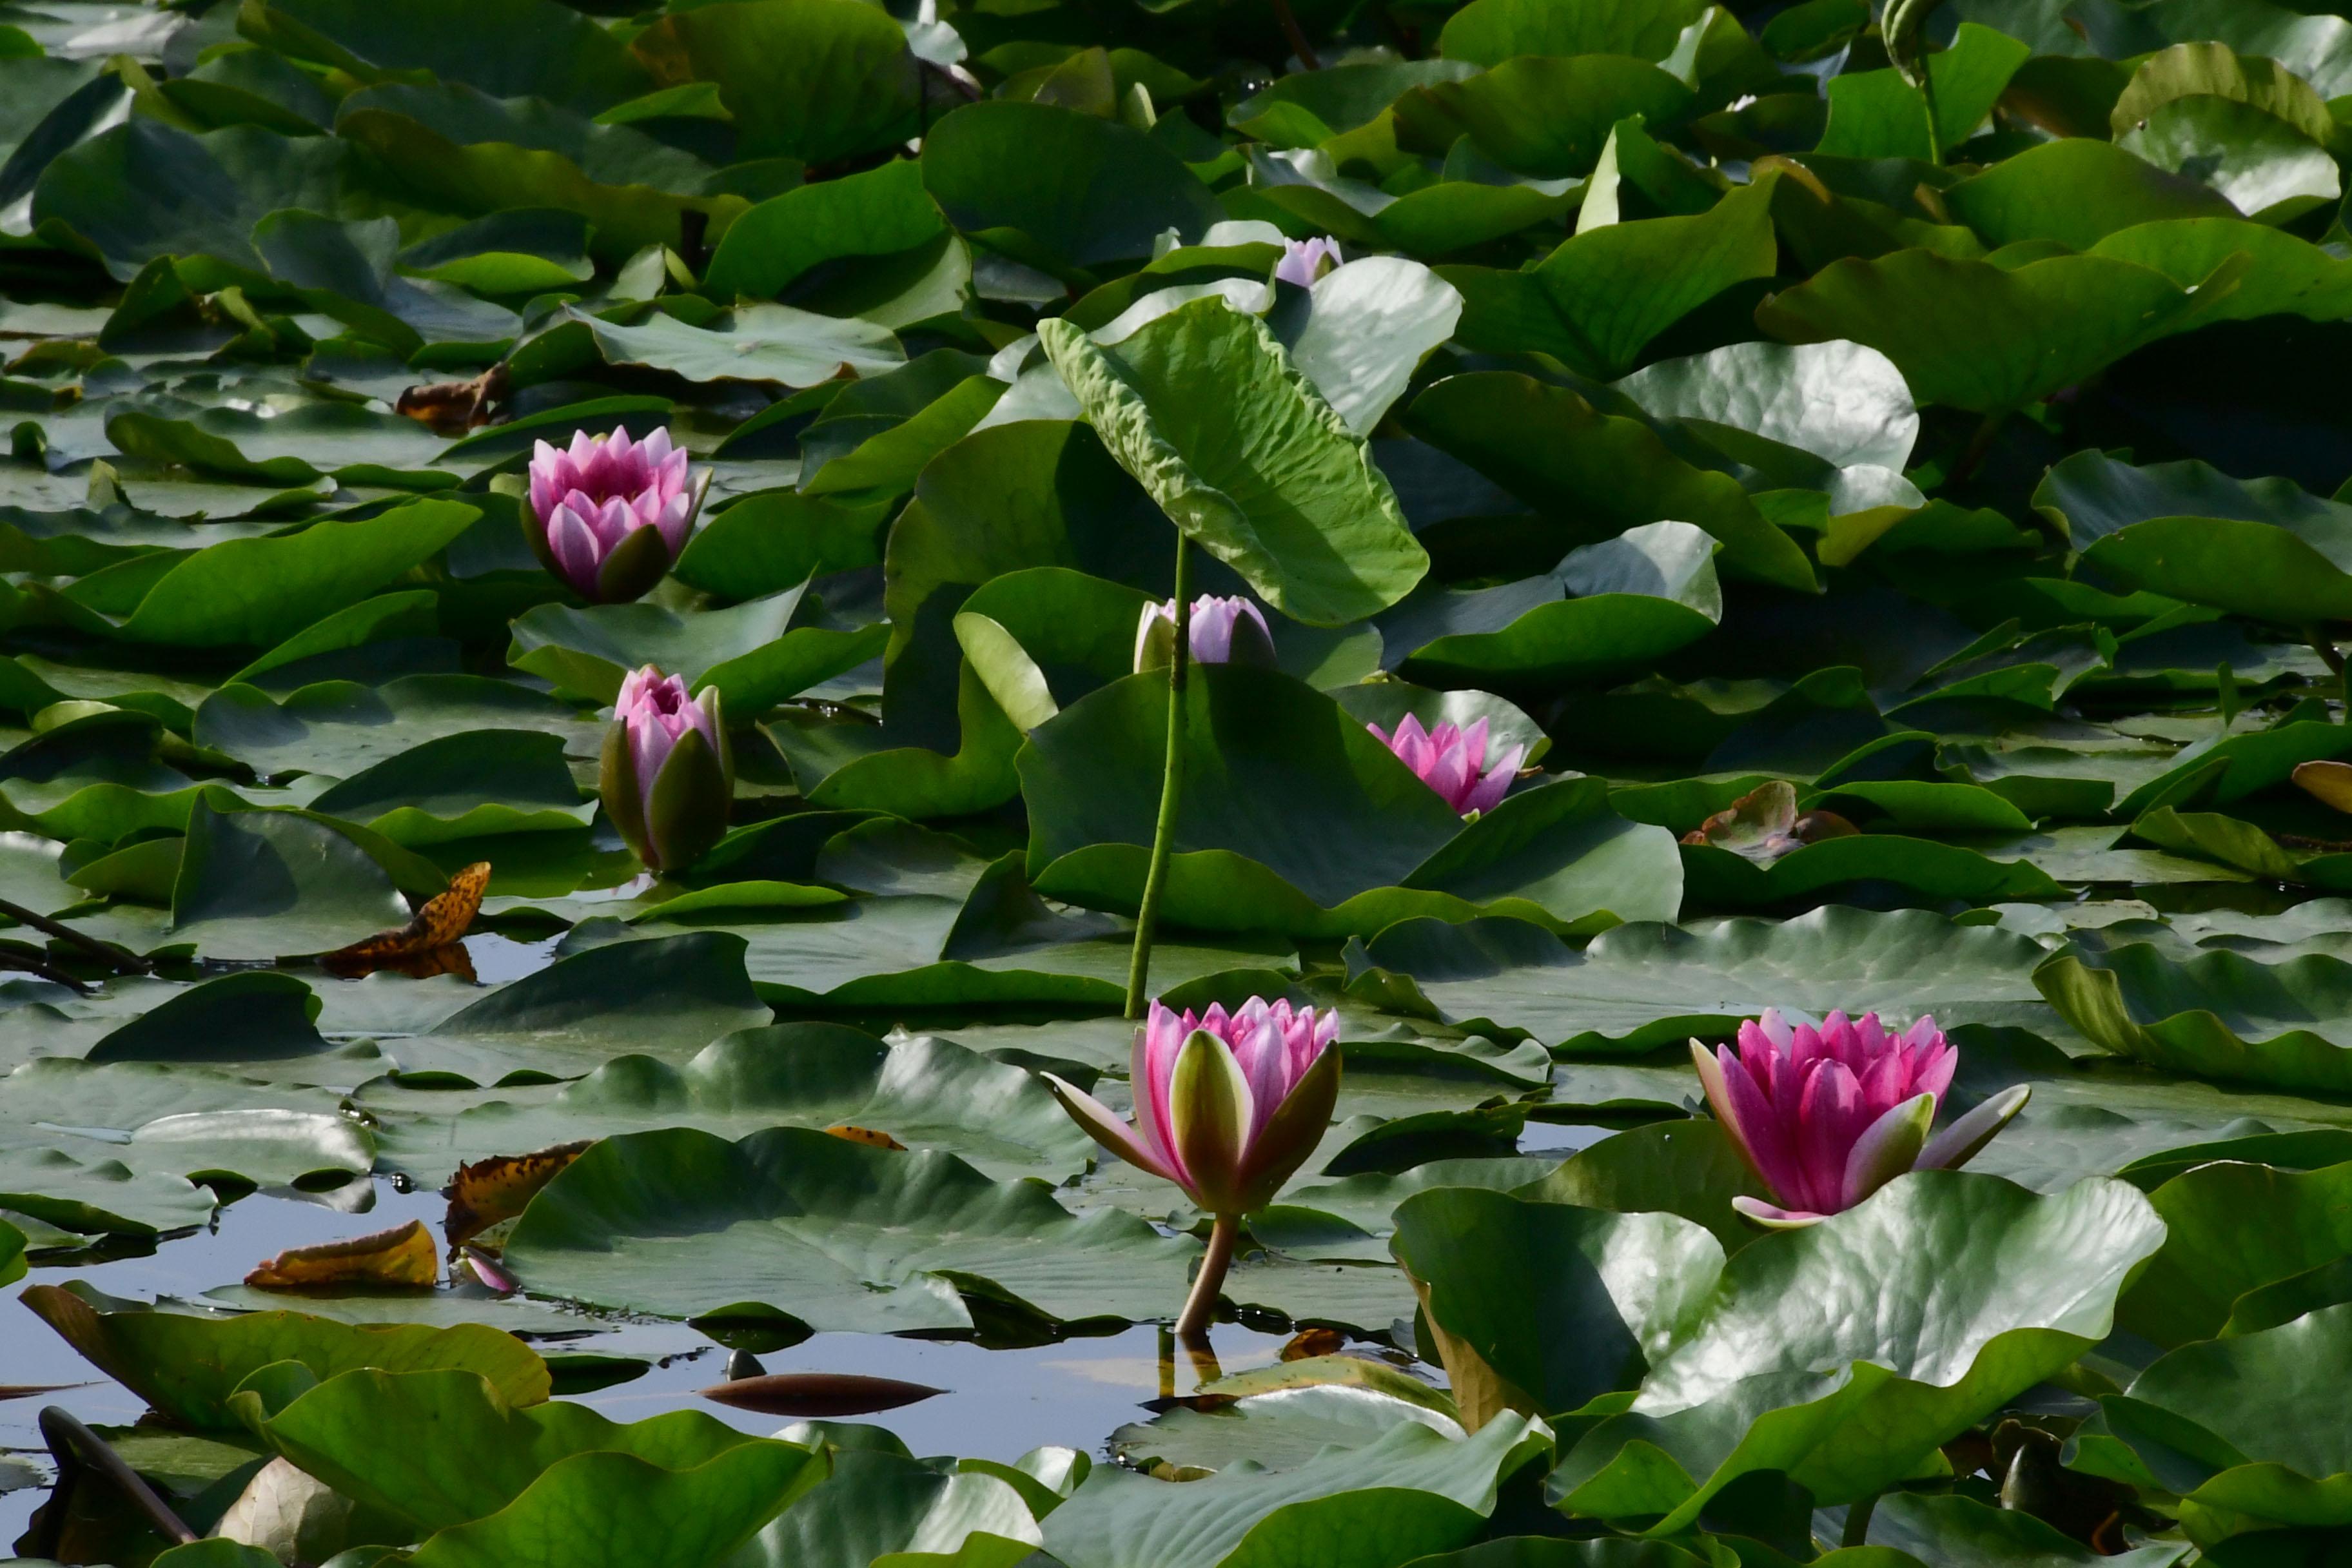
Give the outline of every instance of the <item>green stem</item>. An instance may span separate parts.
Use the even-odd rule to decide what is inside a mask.
[[[1221,1214],[1214,1217],[1212,1232],[1190,1295],[1173,1331],[1178,1341],[1197,1342],[1203,1339],[1213,1316],[1238,1237],[1239,1215]]]
[[[1971,477],[1990,453],[1995,438],[2010,413],[2008,408],[1998,408],[1984,416],[1967,447],[1944,482],[1947,487],[1960,484]]]
[[[2352,680],[2347,679],[2347,660],[2327,630],[2315,626],[2306,634],[2309,644],[2337,679],[2338,696],[2346,704],[2345,722],[2352,723]]]
[[[63,922],[5,899],[0,899],[0,914],[73,947],[117,970],[145,973],[153,972],[153,963],[115,945],[89,936]]]
[[[1842,1547],[1859,1547],[1866,1544],[1871,1519],[1881,1494],[1874,1494],[1851,1505],[1848,1510],[1841,1542]]]
[[[1181,531],[1177,537],[1174,573],[1174,633],[1170,670],[1170,698],[1162,790],[1145,885],[1139,908],[1127,989],[1126,1016],[1130,1021],[1143,1019],[1150,995],[1149,979],[1150,950],[1171,858],[1181,795],[1191,616],[1189,546]]]
[[[1286,38],[1302,68],[1307,71],[1320,70],[1321,66],[1318,54],[1307,38],[1287,0],[1271,0],[1272,8]]]

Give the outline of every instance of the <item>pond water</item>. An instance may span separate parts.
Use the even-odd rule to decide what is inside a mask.
[[[1015,1349],[989,1349],[967,1341],[915,1339],[878,1334],[824,1333],[760,1358],[769,1372],[823,1371],[893,1377],[941,1388],[941,1394],[867,1418],[892,1430],[916,1453],[1010,1459],[1042,1445],[1061,1444],[1097,1452],[1115,1428],[1150,1415],[1145,1404],[1163,1393],[1160,1329],[1130,1325],[1115,1333]],[[81,1259],[35,1268],[6,1293],[13,1299],[29,1285],[81,1279],[118,1298],[194,1297],[236,1281],[257,1263],[287,1247],[337,1239],[418,1219],[437,1228],[446,1204],[435,1191],[405,1191],[382,1177],[325,1194],[256,1193],[221,1208],[211,1228],[161,1243],[152,1253],[96,1262]],[[772,1433],[785,1423],[779,1417],[729,1408],[700,1397],[698,1391],[725,1378],[728,1350],[685,1323],[641,1321],[586,1338],[540,1345],[647,1359],[645,1375],[573,1397],[621,1423],[690,1406],[747,1431]],[[36,1423],[40,1409],[57,1404],[94,1426],[129,1425],[142,1417],[144,1401],[100,1374],[59,1337],[13,1301],[0,1326],[0,1385],[68,1387],[0,1402],[0,1448],[50,1468]],[[1276,1362],[1286,1339],[1228,1322],[1216,1327],[1213,1342],[1224,1373]],[[20,1538],[47,1489],[33,1486],[0,1495],[0,1549]],[[1179,1393],[1193,1387],[1191,1365],[1180,1362]],[[1549,1127],[1543,1137],[1596,1130]]]

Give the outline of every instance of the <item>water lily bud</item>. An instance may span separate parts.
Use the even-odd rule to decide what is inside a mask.
[[[660,582],[685,546],[709,481],[709,469],[691,475],[686,452],[673,448],[667,430],[657,429],[634,444],[625,426],[601,438],[576,432],[567,451],[539,441],[530,468],[529,496],[535,525],[526,530],[543,563],[583,597],[599,604],[635,600]]]
[[[1312,1152],[1329,1125],[1339,1080],[1340,1057],[1331,1047],[1338,1031],[1338,1015],[1253,997],[1232,1014],[1214,1005],[1203,1015],[1176,1013],[1155,1001],[1134,1046],[1129,1081],[1137,1110],[1132,1125],[1089,1095],[1049,1073],[1045,1077],[1067,1112],[1098,1142],[1138,1167],[1178,1184],[1196,1205],[1214,1215],[1239,1215],[1264,1208]]]
[[[1189,645],[1191,661],[1202,664],[1241,663],[1272,667],[1276,661],[1270,629],[1261,610],[1246,597],[1202,595],[1193,601],[1190,621]],[[1139,617],[1134,665],[1137,671],[1165,668],[1172,661],[1176,605],[1172,600],[1147,605]]]
[[[1451,722],[1442,722],[1433,731],[1425,731],[1416,716],[1406,714],[1392,737],[1375,723],[1367,726],[1402,763],[1459,813],[1467,816],[1492,810],[1504,797],[1527,752],[1524,745],[1514,747],[1486,767],[1489,724],[1483,716],[1465,730]]]
[[[1290,282],[1309,289],[1318,279],[1344,263],[1345,258],[1338,243],[1326,237],[1318,237],[1307,240],[1288,242],[1283,258],[1276,267],[1274,277],[1278,280]]]
[[[732,756],[723,725],[719,695],[713,687],[690,699],[683,680],[647,666],[625,677],[603,752],[600,794],[607,815],[646,868],[656,872],[683,868],[709,850],[727,830],[733,789]]]
[[[1898,1175],[1916,1169],[1957,1168],[1979,1152],[2025,1105],[2030,1090],[2021,1084],[1991,1098],[1931,1137],[1931,1126],[1957,1066],[1958,1053],[1928,1016],[1900,1035],[1885,1030],[1874,1012],[1853,1022],[1842,1012],[1832,1012],[1820,1028],[1790,1026],[1777,1010],[1766,1010],[1759,1020],[1741,1025],[1737,1055],[1727,1046],[1711,1055],[1695,1040],[1692,1054],[1714,1113],[1776,1203],[1738,1196],[1733,1205],[1756,1222],[1778,1228],[1807,1225],[1853,1206]]]

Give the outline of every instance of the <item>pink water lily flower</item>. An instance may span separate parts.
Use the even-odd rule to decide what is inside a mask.
[[[1374,722],[1366,727],[1421,779],[1459,813],[1466,816],[1492,810],[1505,796],[1527,752],[1525,745],[1514,746],[1487,768],[1488,721],[1482,717],[1465,729],[1450,721],[1439,723],[1433,731],[1425,731],[1417,717],[1408,712],[1391,736]]]
[[[1172,1183],[1215,1218],[1209,1247],[1176,1329],[1190,1338],[1208,1323],[1238,1232],[1239,1215],[1265,1207],[1315,1149],[1330,1123],[1340,1077],[1337,1014],[1254,997],[1230,1014],[1219,1004],[1202,1015],[1174,1012],[1155,1000],[1134,1045],[1129,1075],[1136,1112],[1131,1124],[1087,1092],[1049,1073],[1044,1076],[1066,1111],[1093,1138],[1137,1167]]]
[[[714,686],[690,698],[684,680],[647,666],[624,678],[604,749],[599,792],[608,817],[649,870],[681,868],[699,857],[726,832],[732,795],[732,757],[724,729],[719,693]]]
[[[1262,610],[1247,597],[1202,595],[1193,600],[1189,625],[1190,660],[1202,664],[1238,662],[1269,665],[1274,663],[1272,634]],[[1166,667],[1172,656],[1176,605],[1172,600],[1147,605],[1139,616],[1133,668],[1139,671]]]
[[[691,474],[687,453],[673,447],[667,429],[657,429],[635,443],[624,426],[604,437],[576,432],[567,451],[540,440],[530,468],[529,498],[537,526],[531,541],[545,563],[583,597],[604,604],[634,600],[658,583],[685,546],[709,480],[709,470]]]
[[[1874,1012],[1856,1021],[1832,1011],[1819,1027],[1790,1025],[1776,1009],[1738,1029],[1737,1055],[1727,1046],[1711,1054],[1696,1040],[1690,1047],[1710,1106],[1743,1157],[1777,1202],[1736,1196],[1733,1205],[1750,1218],[1773,1228],[1807,1225],[1856,1205],[1895,1177],[1915,1169],[1957,1168],[1980,1151],[2024,1105],[2031,1089],[2021,1084],[1986,1100],[1931,1138],[1932,1124],[1957,1068],[1958,1053],[1928,1016],[1900,1034],[1887,1031]]]
[[[1276,279],[1311,288],[1318,279],[1344,263],[1345,258],[1338,243],[1326,237],[1318,237],[1306,240],[1287,242],[1282,260],[1277,264],[1275,274]]]

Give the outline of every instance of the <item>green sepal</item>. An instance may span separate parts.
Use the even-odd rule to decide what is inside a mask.
[[[1341,1078],[1341,1054],[1335,1044],[1326,1047],[1273,1113],[1251,1147],[1241,1177],[1242,1213],[1254,1212],[1267,1205],[1320,1142],[1330,1124]]]
[[[598,569],[596,599],[601,603],[613,604],[635,601],[659,584],[670,568],[672,559],[667,544],[658,528],[647,524],[631,531],[607,555]]]
[[[1253,616],[1237,616],[1233,628],[1227,662],[1237,665],[1249,665],[1270,668],[1277,667],[1276,654],[1270,634]]]
[[[650,868],[666,871],[683,869],[706,854],[728,830],[732,794],[731,756],[724,740],[715,750],[698,728],[689,728],[676,742],[656,776],[646,806],[646,827],[654,855],[646,860]]]
[[[655,863],[643,811],[643,796],[637,776],[626,723],[616,718],[607,726],[600,763],[599,792],[604,809],[617,831],[640,861],[650,867]]]
[[[1165,668],[1173,662],[1174,627],[1172,621],[1154,614],[1147,626],[1139,635],[1134,667],[1136,673]]]
[[[1170,1095],[1173,1141],[1176,1152],[1193,1182],[1196,1200],[1215,1215],[1243,1213],[1242,1162],[1247,1151],[1253,1101],[1249,1085],[1230,1048],[1205,1030],[1195,1030],[1181,1047],[1172,1070]]]

